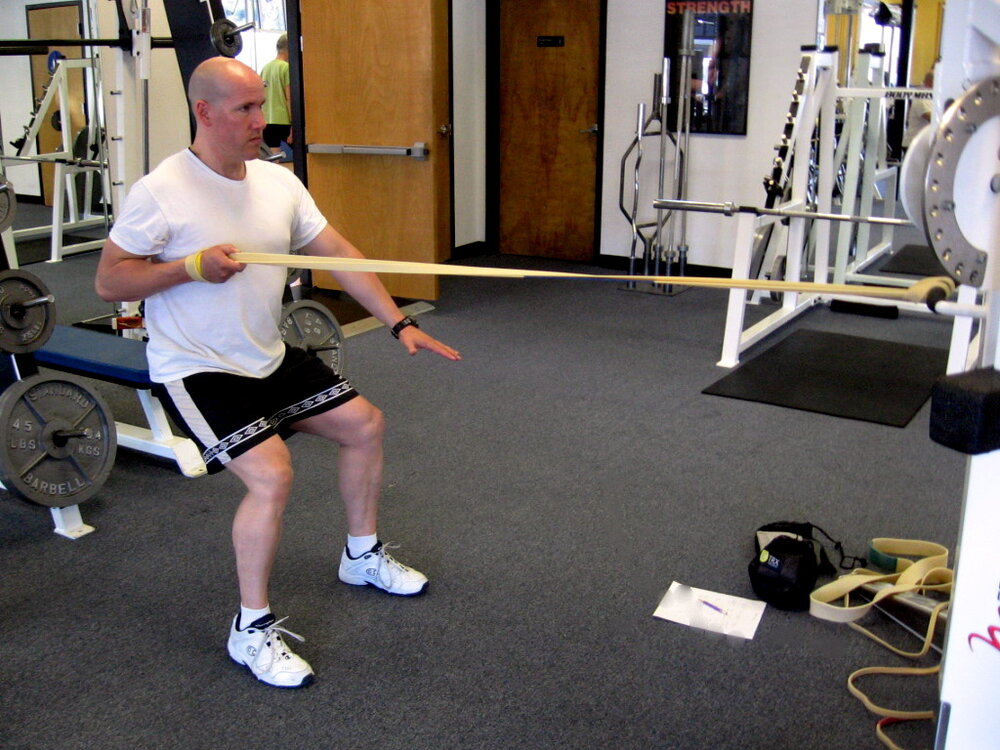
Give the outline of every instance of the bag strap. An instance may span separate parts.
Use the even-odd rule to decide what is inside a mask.
[[[852,570],[858,567],[863,567],[867,565],[867,561],[865,557],[850,556],[845,553],[842,542],[834,539],[825,530],[818,526],[811,524],[812,528],[818,531],[832,543],[835,551],[839,554],[840,558],[838,562],[838,567],[843,570]],[[829,567],[829,575],[835,575],[835,570],[826,555],[825,548],[822,543],[817,541],[820,545],[821,555],[821,561],[824,560]]]
[[[818,573],[823,576],[835,576],[837,571],[827,554],[825,546],[822,541],[816,538],[813,532],[817,531],[821,534],[832,544],[834,549],[839,555],[838,567],[843,570],[851,570],[858,566],[862,567],[868,563],[864,557],[849,556],[845,554],[842,542],[834,539],[830,534],[820,527],[809,522],[778,521],[759,527],[757,532],[782,532],[800,537],[813,543],[814,549],[818,549],[819,563]],[[755,541],[758,555],[761,551],[760,545]]]

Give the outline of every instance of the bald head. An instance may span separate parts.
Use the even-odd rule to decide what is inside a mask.
[[[188,87],[188,96],[197,129],[191,150],[213,169],[221,174],[241,180],[244,171],[244,161],[257,158],[260,154],[263,130],[266,124],[262,109],[265,102],[265,86],[259,75],[246,65],[232,58],[216,57],[202,62],[192,73]]]
[[[215,104],[228,95],[236,88],[244,84],[259,82],[259,75],[243,63],[232,58],[219,56],[205,60],[196,67],[191,76],[188,87],[188,102],[193,109],[196,102],[200,100]]]

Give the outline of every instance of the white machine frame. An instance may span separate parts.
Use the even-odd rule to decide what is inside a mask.
[[[881,57],[868,53],[859,54],[853,87],[839,87],[835,80],[840,61],[837,50],[805,51],[793,103],[797,105],[789,159],[793,160],[788,175],[791,196],[773,209],[780,211],[809,211],[855,216],[860,215],[892,220],[895,214],[898,168],[886,162],[885,113],[887,99],[924,93],[918,89],[884,88],[878,85],[882,68]],[[893,224],[882,224],[877,243],[871,245],[871,224],[840,221],[835,249],[831,257],[831,232],[825,222],[816,219],[740,213],[733,259],[733,278],[750,278],[755,246],[763,230],[771,224],[781,241],[772,240],[761,270],[771,268],[775,255],[785,256],[784,280],[800,281],[811,268],[816,283],[873,283],[903,287],[913,285],[914,279],[867,275],[862,272],[892,248]],[[762,294],[731,290],[719,367],[732,368],[739,364],[742,353],[820,303],[837,299],[837,295],[784,293],[778,309],[746,328],[747,304],[758,305]],[[808,205],[810,152],[814,135],[812,124],[820,123],[815,162],[817,171],[815,207]],[[846,169],[841,206],[833,208],[834,179],[841,163]],[[834,134],[838,100],[846,100],[848,113],[839,141]],[[955,357],[967,361],[969,340],[954,336]],[[929,313],[924,304],[892,302],[894,306],[909,312]],[[877,299],[859,298],[868,305],[888,304]],[[873,211],[880,204],[881,214]]]
[[[64,245],[64,232],[103,226],[107,223],[107,216],[92,212],[94,178],[101,179],[104,197],[110,194],[107,164],[103,159],[79,159],[74,156],[71,118],[67,116],[60,119],[61,142],[59,151],[32,155],[27,154],[55,101],[58,112],[70,113],[69,78],[70,71],[82,69],[93,87],[96,81],[94,60],[88,57],[74,59],[57,59],[50,82],[25,135],[24,144],[17,155],[0,155],[0,177],[8,165],[27,163],[54,163],[52,224],[15,230],[9,228],[1,234],[8,265],[12,270],[19,267],[16,251],[16,241],[51,236],[50,262],[60,261],[64,256],[99,248],[103,243],[103,239]],[[100,137],[100,107],[94,106],[94,111],[88,122],[88,143],[98,142]],[[79,174],[86,175],[83,197],[83,206],[78,205],[75,177]],[[96,106],[99,96],[91,96]],[[68,208],[68,219],[64,218]]]
[[[1000,450],[968,457],[952,599],[942,667],[940,704],[935,750],[963,750],[994,745],[1000,735],[1000,714],[995,701],[1000,682],[1000,562],[996,549],[1000,533]],[[977,248],[987,254],[982,309],[981,355],[975,365],[1000,369],[1000,306],[996,298],[1000,285],[1000,197],[996,185],[1000,164],[1000,111],[995,113],[970,136],[955,167],[955,203],[958,210],[963,202],[975,207],[976,222],[982,222],[975,233],[986,240],[986,246]],[[945,103],[956,100],[973,85],[992,80],[994,86],[1000,86],[1000,0],[949,0],[945,8],[940,60],[936,67],[932,128],[940,126]],[[963,293],[968,300],[974,297],[974,291]],[[945,137],[939,129],[936,137]]]

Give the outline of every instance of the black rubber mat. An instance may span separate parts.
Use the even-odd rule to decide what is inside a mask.
[[[34,263],[46,261],[51,257],[51,239],[47,237],[27,240],[19,240],[16,244],[16,249],[19,267]],[[63,234],[63,246],[92,241],[96,237],[92,237]],[[101,249],[97,248],[95,252]]]
[[[879,270],[884,273],[889,273],[922,276],[936,276],[947,275],[936,254],[929,246],[908,244],[897,250]]]
[[[840,417],[905,428],[929,397],[934,380],[946,372],[947,350],[803,329],[795,332],[705,389],[702,393],[765,403]]]

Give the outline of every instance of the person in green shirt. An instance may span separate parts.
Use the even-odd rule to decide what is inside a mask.
[[[281,141],[291,145],[292,141],[291,128],[291,107],[287,33],[278,38],[276,45],[276,58],[266,64],[261,71],[261,77],[265,83],[265,100],[263,112],[266,123],[263,135],[264,141],[273,155],[281,153]]]

